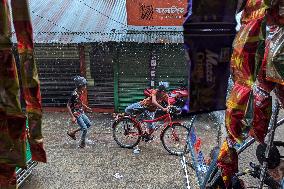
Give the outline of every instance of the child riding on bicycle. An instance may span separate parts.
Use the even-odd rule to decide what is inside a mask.
[[[157,108],[159,108],[163,111],[166,112],[168,111],[168,107],[164,108],[161,104],[164,102],[168,104],[168,106],[170,105],[168,95],[166,92],[166,88],[168,87],[168,83],[164,82],[160,82],[158,87],[156,90],[152,90],[150,96],[139,102],[129,105],[125,110],[126,113],[128,114],[132,114],[134,109],[136,109],[143,108],[147,116],[146,118],[151,120],[154,119]],[[145,139],[146,142],[153,139],[154,138],[150,135],[154,132],[154,126],[152,123],[148,123],[147,125],[148,129],[146,138]]]
[[[87,82],[85,78],[80,76],[75,76],[74,79],[76,87],[76,88],[73,92],[71,98],[68,100],[67,107],[72,119],[73,123],[77,122],[80,127],[81,128],[76,129],[72,131],[68,131],[67,133],[72,139],[76,140],[76,136],[75,135],[78,131],[82,131],[81,138],[79,146],[80,148],[84,148],[85,146],[85,142],[86,138],[87,130],[91,125],[91,123],[89,119],[86,115],[83,109],[84,107],[88,112],[92,112],[92,109],[87,106],[82,102],[81,98],[84,91],[86,87]]]

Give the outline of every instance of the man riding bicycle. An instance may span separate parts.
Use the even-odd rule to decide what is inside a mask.
[[[139,102],[129,105],[125,110],[126,113],[128,114],[132,114],[134,109],[138,109],[143,108],[147,116],[146,119],[154,119],[157,108],[159,108],[163,111],[166,112],[168,111],[168,107],[164,108],[161,104],[164,102],[168,104],[168,106],[170,105],[168,95],[166,92],[166,90],[168,87],[168,83],[166,82],[159,82],[159,85],[157,89],[155,90],[151,90],[151,92],[150,96]],[[147,126],[148,130],[146,134],[147,134],[146,138],[145,139],[146,142],[153,139],[154,138],[150,135],[154,132],[154,126],[152,123],[148,123]]]

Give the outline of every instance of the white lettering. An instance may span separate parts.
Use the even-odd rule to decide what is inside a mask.
[[[155,77],[155,70],[152,70],[151,73],[151,77]]]
[[[209,63],[214,65],[218,65],[218,54],[215,53],[207,49],[206,49],[205,53],[206,51],[206,63]]]
[[[155,12],[162,13],[162,8],[156,8],[155,10],[157,11]]]
[[[178,12],[178,8],[175,6],[173,6],[169,9],[171,9],[171,13],[175,13]]]
[[[181,13],[184,13],[184,8],[180,8],[177,10]]]
[[[156,60],[151,60],[151,66],[154,67],[156,66]]]
[[[171,8],[163,8],[162,12],[165,13],[171,13]]]
[[[214,82],[215,80],[214,74],[213,71],[213,66],[217,66],[218,64],[218,54],[215,53],[207,49],[205,50],[206,54],[206,78],[207,82]]]
[[[206,78],[207,82],[214,82],[213,71],[213,65],[211,64],[206,64]]]
[[[198,52],[197,55],[196,60],[196,64],[194,74],[193,78],[194,77],[196,81],[196,82],[200,82],[204,76],[205,72],[204,74],[203,64],[205,57],[204,53],[202,52]]]
[[[183,8],[179,8],[175,6],[171,6],[173,7],[157,8],[155,8],[155,11],[160,14],[165,14],[169,13],[167,14],[172,14],[176,13],[179,14],[183,14],[185,9]]]

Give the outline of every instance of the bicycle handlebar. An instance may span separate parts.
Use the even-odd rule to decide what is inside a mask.
[[[248,169],[244,170],[246,171],[240,172],[235,174],[235,176],[239,177],[247,174],[249,174],[254,170]]]
[[[169,111],[166,113],[173,114],[179,114],[180,112],[179,108],[176,106],[170,106]],[[145,108],[137,108],[133,109],[133,112],[136,112],[141,113],[145,110],[147,109]],[[157,111],[159,110],[162,111],[162,109],[158,108]]]

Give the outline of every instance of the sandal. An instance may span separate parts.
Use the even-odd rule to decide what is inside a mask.
[[[85,148],[85,143],[83,142],[82,141],[79,145],[80,148]]]
[[[76,138],[75,134],[71,134],[68,130],[67,133],[67,135],[73,139],[74,140],[76,140]]]

